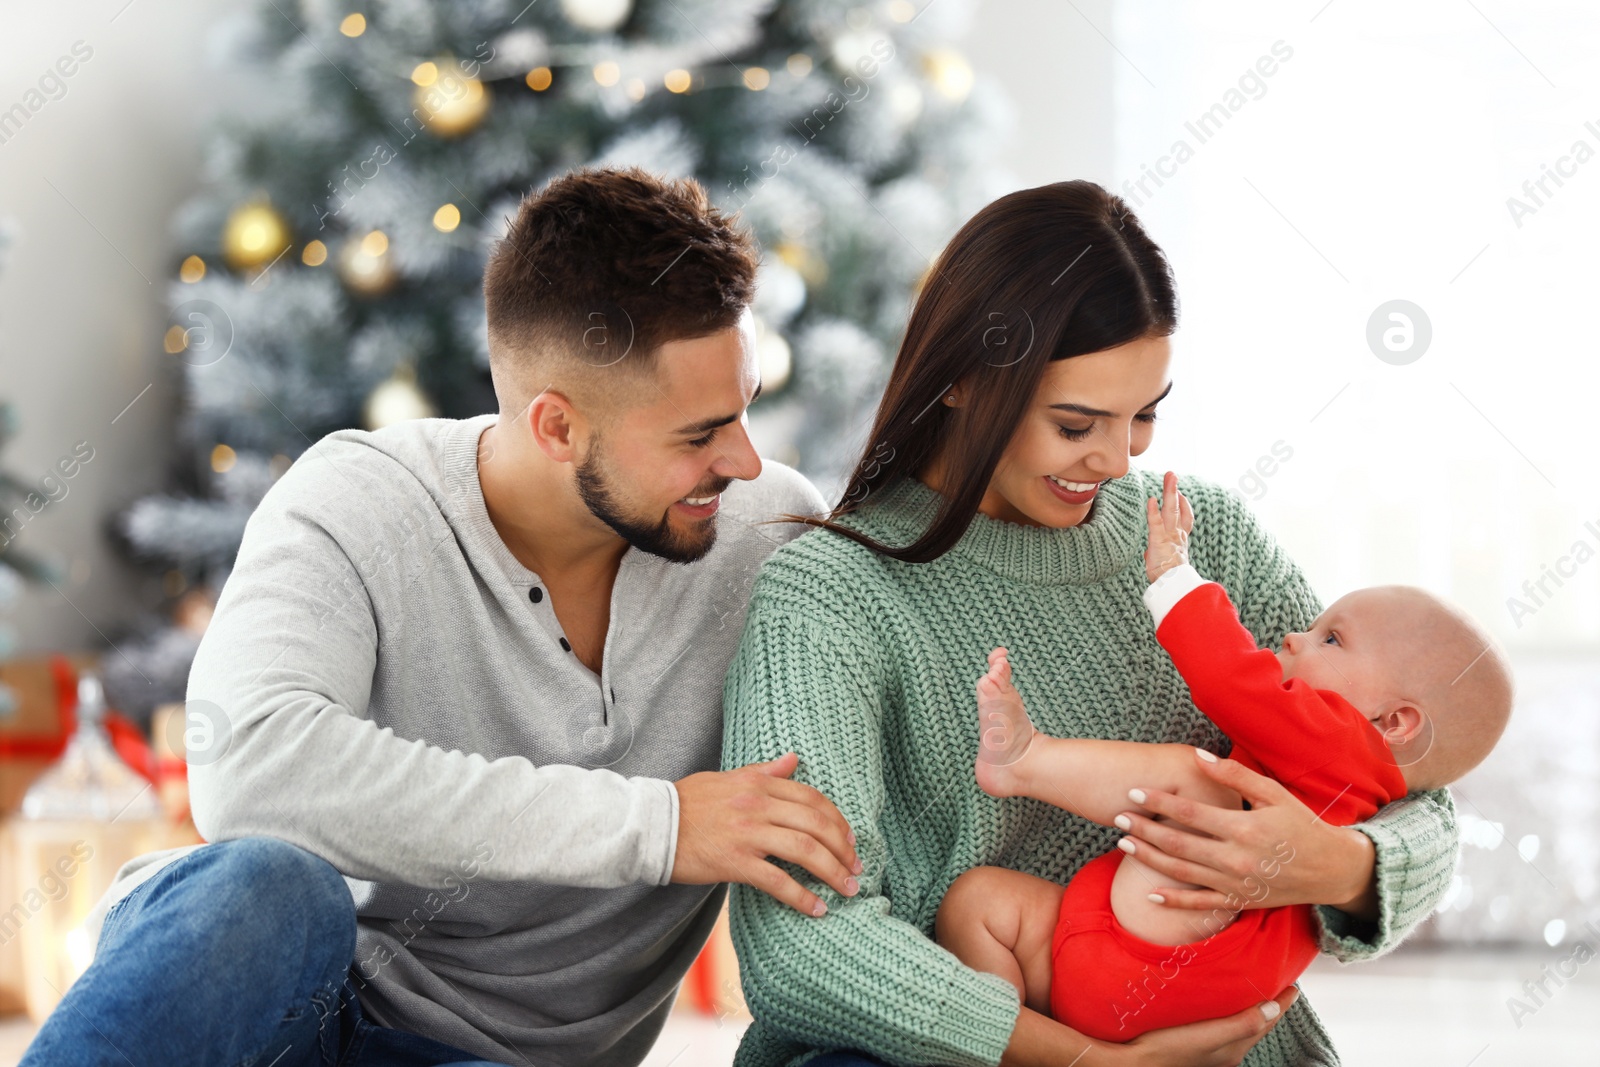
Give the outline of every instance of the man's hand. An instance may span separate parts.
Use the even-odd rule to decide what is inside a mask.
[[[862,871],[848,823],[831,802],[813,787],[788,780],[798,764],[798,755],[792,752],[767,762],[748,765],[731,771],[697,773],[675,783],[679,798],[679,831],[671,882],[697,884],[735,882],[750,885],[807,915],[820,917],[827,910],[824,902],[767,858],[772,857],[801,866],[845,896],[853,896],[859,889],[855,875]]]
[[[1177,490],[1177,478],[1174,472],[1167,471],[1163,483],[1163,500],[1159,508],[1154,498],[1147,499],[1147,515],[1148,537],[1145,558],[1147,579],[1153,582],[1167,571],[1188,561],[1187,540],[1193,526],[1193,513],[1187,498]]]

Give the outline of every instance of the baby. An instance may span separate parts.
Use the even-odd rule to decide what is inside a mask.
[[[1168,471],[1161,506],[1148,500],[1147,602],[1161,643],[1188,684],[1195,705],[1234,741],[1230,758],[1279,782],[1323,820],[1339,827],[1361,822],[1393,800],[1455,781],[1487,757],[1507,723],[1513,696],[1510,671],[1494,640],[1463,612],[1420,589],[1392,585],[1359,590],[1335,601],[1305,633],[1290,633],[1279,653],[1257,649],[1220,584],[1205,581],[1186,560],[1193,512]],[[966,964],[1011,980],[1026,1005],[1100,1041],[1127,1042],[1145,1031],[1229,1015],[1270,999],[1295,981],[1317,954],[1317,929],[1311,904],[1206,913],[1165,907],[1151,888],[1177,884],[1119,849],[1086,862],[1066,887],[1019,872],[979,866],[955,880],[936,914],[936,939]],[[1035,797],[1103,825],[1131,825],[1122,812],[1141,809],[1143,785],[1230,809],[1244,806],[1240,794],[1201,773],[1190,745],[1052,738],[1036,731],[1011,680],[1005,648],[995,648],[976,690],[983,732],[976,767],[978,785],[990,795]],[[1256,904],[1270,894],[1270,880],[1294,855],[1286,841],[1262,868]]]

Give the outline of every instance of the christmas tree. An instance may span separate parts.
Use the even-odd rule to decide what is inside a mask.
[[[39,486],[0,470],[0,661],[12,655],[17,645],[15,629],[6,622],[5,616],[19,599],[25,580],[57,581],[61,577],[52,565],[16,546],[17,537],[35,514],[45,506],[50,496]],[[0,399],[0,452],[15,435],[19,427],[19,420],[14,406]],[[13,225],[7,220],[0,219],[0,271],[3,271],[6,254],[12,239]],[[0,719],[8,716],[16,710],[16,694],[0,682]]]
[[[622,164],[700,180],[719,207],[736,212],[764,249],[756,304],[764,395],[750,410],[758,441],[832,491],[851,460],[929,261],[966,217],[1004,190],[986,162],[1004,106],[948,43],[969,14],[969,0],[850,2],[830,0],[523,0],[264,3],[229,31],[237,67],[251,66],[274,90],[210,136],[200,191],[179,211],[166,347],[183,377],[182,462],[169,492],[137,502],[118,521],[134,554],[163,571],[167,595],[221,587],[250,514],[276,476],[324,433],[436,413],[457,418],[492,411],[480,276],[487,252],[526,193],[575,166]],[[106,681],[121,709],[139,718],[157,701],[182,699],[194,628],[151,632],[124,648],[141,669],[112,670]]]

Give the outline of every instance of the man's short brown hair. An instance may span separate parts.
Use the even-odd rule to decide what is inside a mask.
[[[704,336],[735,326],[754,293],[759,252],[752,238],[712,204],[695,179],[664,180],[638,168],[581,168],[554,179],[522,201],[515,219],[488,259],[484,283],[491,370],[502,408],[521,406],[553,381],[593,402],[598,382],[613,386],[637,381],[663,343]]]

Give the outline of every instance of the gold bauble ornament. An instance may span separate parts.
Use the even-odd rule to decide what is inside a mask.
[[[382,231],[374,230],[362,237],[348,239],[340,250],[338,268],[340,277],[350,289],[364,296],[378,296],[390,289],[399,276],[387,256],[388,239]]]
[[[455,60],[445,59],[435,63],[423,63],[413,72],[412,79],[416,84],[414,105],[429,131],[440,137],[450,138],[469,133],[481,123],[490,106],[492,94],[479,79],[466,75]]]
[[[402,421],[433,417],[437,411],[417,384],[414,369],[408,364],[401,363],[389,378],[379,384],[367,398],[364,408],[364,425],[370,430],[376,430]]]
[[[231,213],[225,224],[221,242],[224,258],[235,270],[244,270],[269,263],[279,256],[289,245],[291,240],[288,226],[282,217],[266,201],[256,201],[239,206]]]
[[[808,247],[796,241],[784,240],[778,244],[775,250],[782,261],[800,274],[810,288],[819,289],[825,284],[828,274],[826,263]]]

